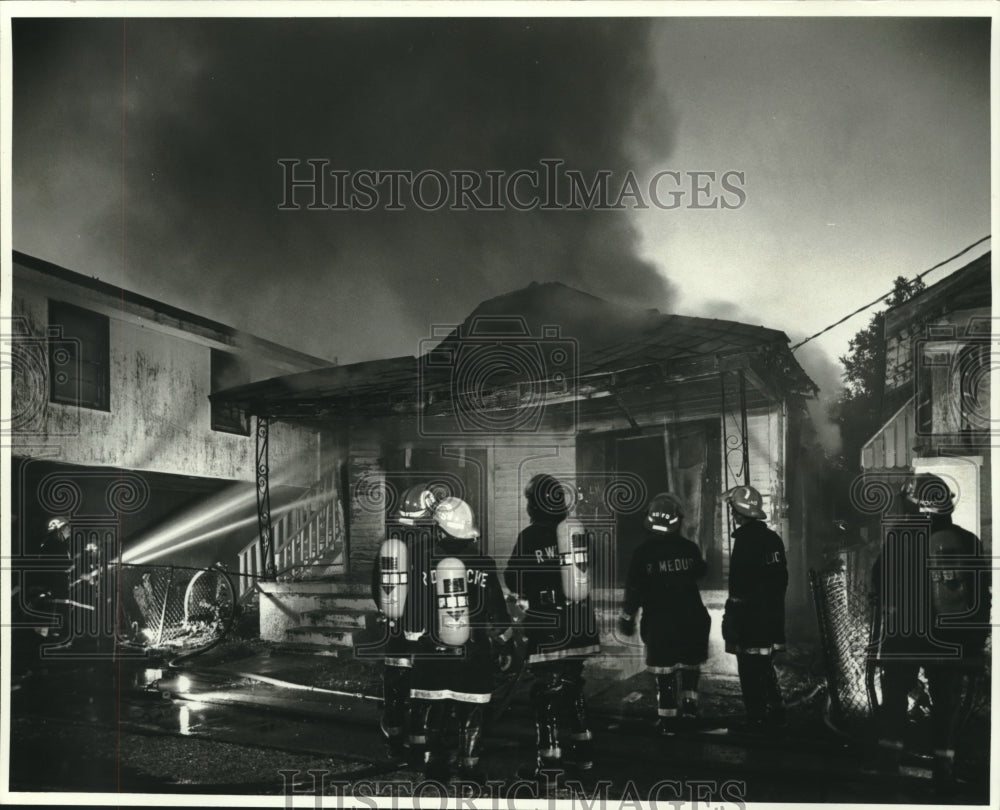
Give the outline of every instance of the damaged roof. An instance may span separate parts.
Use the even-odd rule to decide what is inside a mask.
[[[538,376],[584,382],[640,368],[657,368],[662,375],[683,375],[693,360],[716,360],[734,355],[756,353],[782,381],[785,391],[809,395],[817,389],[788,349],[788,337],[783,331],[732,321],[662,313],[657,310],[617,305],[557,282],[537,283],[482,302],[461,324],[434,328],[421,356],[405,356],[339,366],[283,376],[212,394],[212,400],[233,403],[256,415],[321,414],[346,401],[402,399],[453,391],[457,376],[467,375],[472,385],[502,386],[537,380]]]

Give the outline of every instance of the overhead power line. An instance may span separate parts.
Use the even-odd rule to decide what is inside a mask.
[[[791,347],[792,352],[816,338],[842,324],[856,315],[885,300],[894,291],[890,290],[869,303],[861,307]],[[928,274],[959,257],[991,238],[990,234],[986,235],[954,255],[940,262],[915,276],[910,282],[916,282]]]

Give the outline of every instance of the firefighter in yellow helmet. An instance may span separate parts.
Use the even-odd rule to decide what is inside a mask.
[[[424,765],[424,778],[443,783],[451,778],[451,759],[455,755],[461,779],[483,783],[487,777],[480,766],[481,741],[485,707],[489,704],[493,689],[493,645],[512,646],[513,632],[495,561],[482,550],[482,541],[470,506],[460,498],[448,497],[434,507],[435,536],[426,556],[418,563],[418,573],[411,589],[412,602],[403,616],[408,638],[417,642],[411,684],[411,698],[431,703],[427,718],[427,749]],[[449,739],[458,740],[458,751],[450,750]],[[451,733],[452,720],[457,726],[457,733]]]
[[[746,718],[738,730],[754,733],[779,730],[785,726],[785,709],[774,666],[774,654],[785,648],[784,603],[788,580],[787,561],[781,537],[766,525],[761,495],[754,487],[738,486],[723,494],[736,527],[733,533],[729,570],[729,597],[726,603],[722,631],[727,651],[736,655]]]

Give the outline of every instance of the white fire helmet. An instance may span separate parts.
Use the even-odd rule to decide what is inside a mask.
[[[443,531],[452,537],[460,539],[471,539],[479,537],[479,533],[474,524],[474,517],[470,506],[462,499],[455,497],[447,497],[437,504],[434,513],[434,520]]]

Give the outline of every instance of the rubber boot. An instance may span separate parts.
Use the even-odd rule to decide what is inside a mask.
[[[390,759],[403,759],[406,754],[406,722],[408,711],[409,679],[410,669],[394,666],[385,666],[383,673],[383,710],[380,723],[380,728],[387,741],[387,753]]]
[[[451,773],[451,767],[447,741],[448,721],[450,717],[452,708],[449,701],[430,701],[431,705],[427,715],[427,746],[423,769],[425,780],[446,784],[450,781]]]
[[[414,769],[422,768],[425,761],[427,749],[427,732],[428,716],[431,709],[431,701],[411,699],[408,714],[407,753],[408,765]]]
[[[658,716],[657,731],[664,736],[671,736],[677,733],[680,727],[679,720],[678,697],[678,691],[677,687],[678,673],[674,672],[656,674],[657,700],[657,712]]]
[[[582,772],[590,771],[594,767],[593,756],[593,739],[586,702],[583,691],[584,681],[580,678],[571,681],[567,686],[570,705],[569,750],[566,757],[567,764],[572,764],[575,769]]]
[[[460,704],[459,711],[459,741],[458,762],[460,779],[482,785],[486,783],[487,776],[480,763],[483,720],[484,714],[483,707],[478,704]]]

